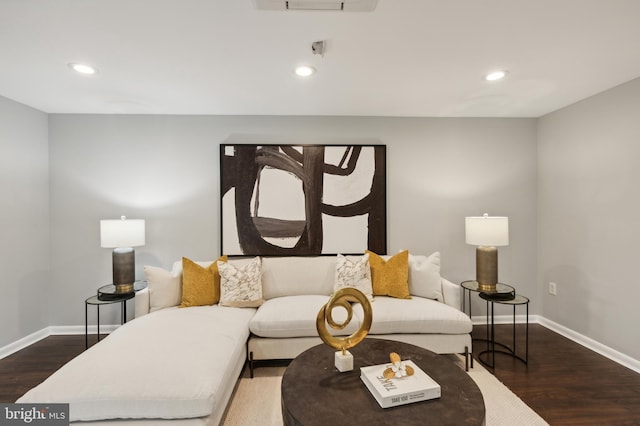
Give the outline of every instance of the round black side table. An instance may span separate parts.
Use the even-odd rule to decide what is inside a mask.
[[[120,301],[124,296],[131,295],[147,287],[147,281],[135,281],[133,285],[133,292],[128,292],[124,293],[118,292],[117,288],[114,284],[110,284],[100,287],[97,292],[97,295],[100,300],[115,300]]]
[[[487,335],[486,339],[487,345],[487,349],[478,353],[477,357],[483,364],[495,370],[495,357],[496,353],[506,354],[519,360],[528,365],[528,342],[529,320],[529,298],[518,294],[514,295],[513,299],[507,300],[496,298],[489,294],[484,293],[480,293],[479,297],[486,301],[487,307],[486,311]],[[495,338],[494,317],[494,303],[513,306],[512,323],[512,342],[511,347],[503,343],[497,342]],[[526,306],[525,353],[524,357],[518,355],[516,348],[516,324],[515,320],[516,310],[516,306]],[[491,362],[482,358],[485,356],[491,355]]]
[[[103,286],[99,288],[96,295],[90,297],[85,300],[85,349],[88,349],[88,305],[96,306],[97,310],[97,338],[100,342],[100,307],[107,304],[121,303],[121,324],[126,323],[127,316],[126,311],[126,302],[135,297],[135,292],[139,291],[147,287],[147,281],[136,281],[134,284],[134,291],[127,293],[118,293],[115,285],[111,284]]]
[[[465,294],[464,293],[466,290],[469,309],[469,317],[471,317],[471,292],[474,292],[492,295],[497,299],[507,300],[512,299],[515,295],[515,288],[510,285],[502,283],[497,283],[495,289],[491,291],[482,288],[476,280],[469,280],[461,282],[461,286],[463,290],[462,307],[462,311],[466,312]]]

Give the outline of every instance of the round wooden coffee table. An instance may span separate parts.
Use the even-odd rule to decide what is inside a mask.
[[[445,424],[468,425],[483,425],[485,420],[485,409],[483,397],[477,385],[461,368],[445,357],[413,345],[384,339],[367,338],[350,350],[354,357],[354,371],[340,373],[334,366],[334,350],[323,343],[304,352],[292,361],[285,371],[282,381],[282,403],[284,425],[368,425],[441,425]],[[441,386],[441,398],[413,403],[385,409],[381,408],[360,379],[360,367],[388,363],[390,352],[398,352],[403,359],[412,360]]]

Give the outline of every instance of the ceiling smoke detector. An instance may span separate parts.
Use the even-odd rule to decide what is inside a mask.
[[[326,43],[323,39],[322,41],[317,41],[312,43],[311,48],[313,54],[322,55],[320,56],[324,57],[325,50],[326,48]]]
[[[311,11],[316,10],[320,11],[324,10],[333,11],[348,11],[361,12],[372,11],[376,8],[378,0],[291,0],[253,0],[255,7],[260,10],[302,10]]]

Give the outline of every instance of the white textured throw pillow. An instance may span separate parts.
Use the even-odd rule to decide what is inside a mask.
[[[235,267],[231,261],[227,262],[218,262],[218,267],[221,279],[220,286],[220,300],[219,304],[223,306],[240,307],[255,307],[260,306],[263,302],[261,276],[261,259],[256,257],[243,267]]]
[[[149,312],[153,312],[162,309],[179,305],[181,301],[181,273],[174,270],[170,272],[159,267],[149,266],[144,266],[144,271],[149,291],[149,303],[150,307]]]
[[[373,293],[369,257],[368,253],[362,256],[344,256],[338,253],[337,257],[335,278],[334,291],[337,291],[343,288],[350,287],[359,290],[366,295],[369,300],[373,300]]]
[[[442,286],[440,272],[440,252],[435,252],[429,256],[417,255],[409,255],[409,292],[413,295],[436,300],[443,302]]]

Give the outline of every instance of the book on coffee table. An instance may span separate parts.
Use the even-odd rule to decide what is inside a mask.
[[[387,408],[410,403],[438,398],[441,396],[441,387],[412,361],[408,360],[403,362],[414,370],[414,375],[397,378],[386,379],[382,373],[391,365],[389,363],[385,364],[363,367],[361,369],[361,379],[378,403],[383,408]]]

